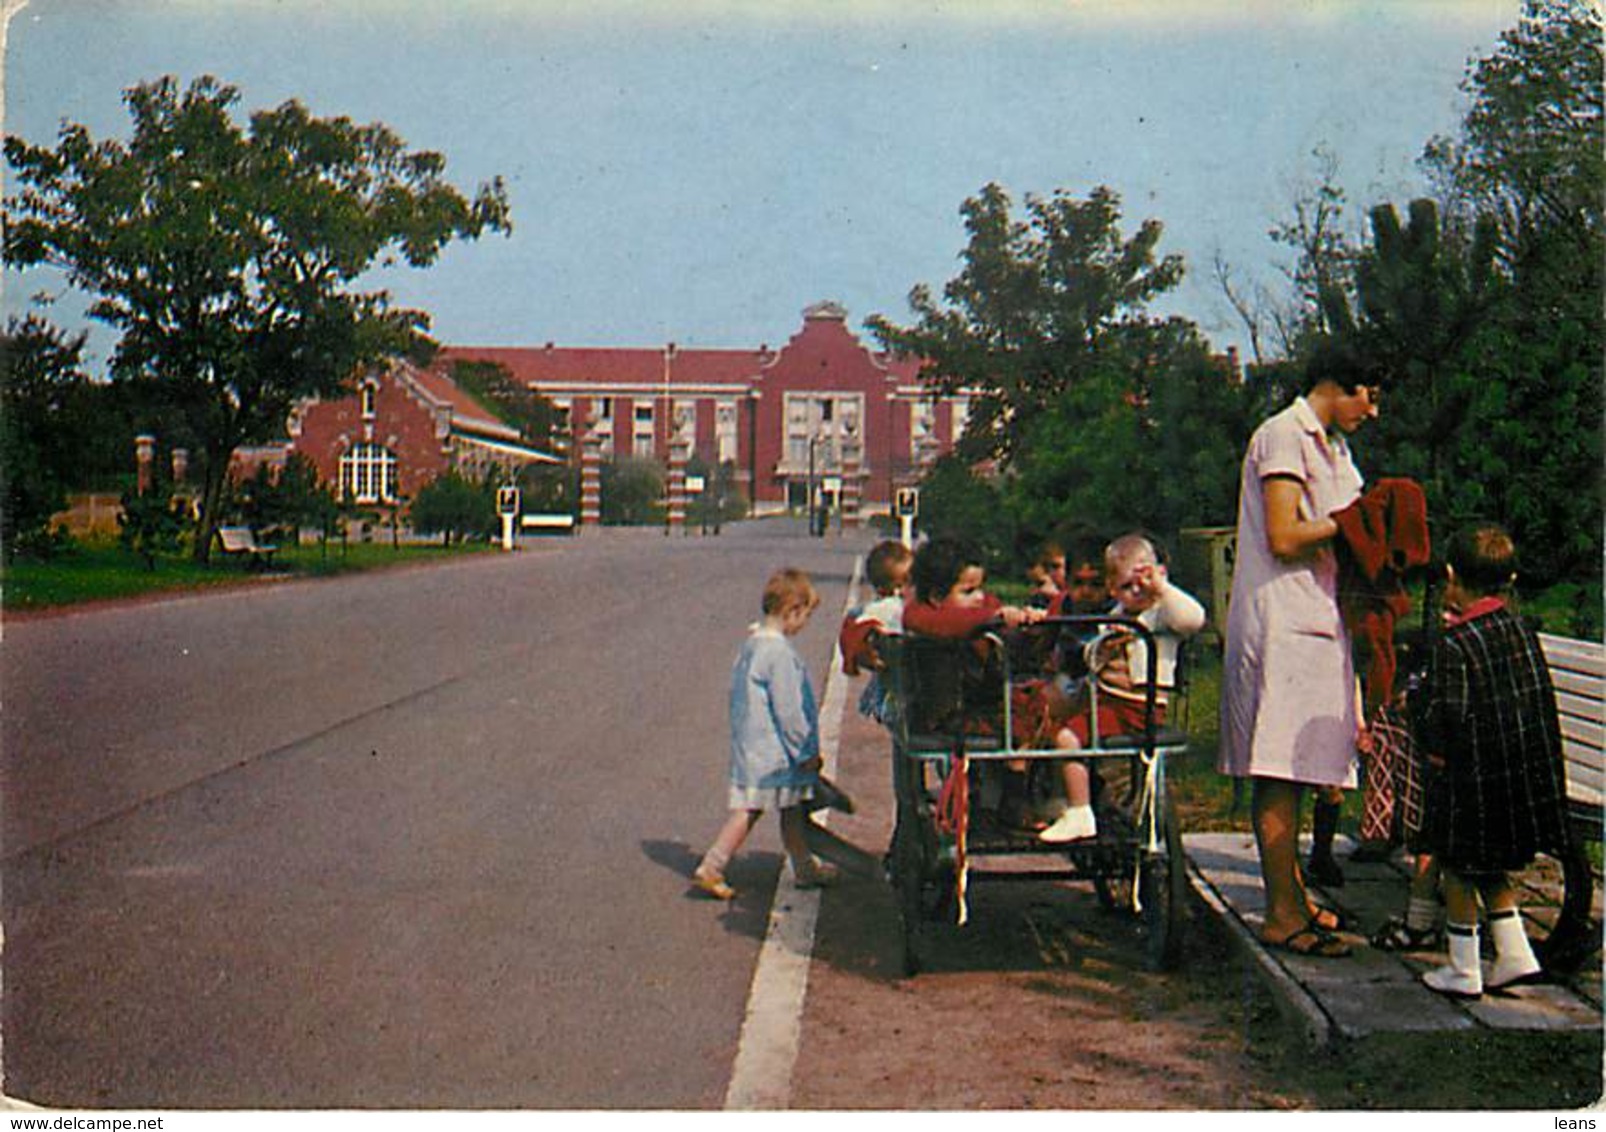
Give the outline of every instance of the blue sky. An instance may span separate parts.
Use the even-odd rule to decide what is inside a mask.
[[[434,269],[386,274],[397,301],[431,311],[442,342],[480,344],[778,346],[799,328],[802,307],[826,297],[846,304],[854,326],[874,312],[907,321],[909,288],[952,278],[964,240],[959,204],[991,180],[1016,197],[1109,185],[1123,196],[1126,232],[1151,216],[1167,226],[1161,250],[1185,255],[1191,275],[1162,309],[1194,318],[1218,345],[1245,343],[1210,273],[1217,252],[1244,278],[1275,285],[1284,253],[1265,234],[1315,174],[1314,148],[1334,153],[1355,224],[1374,201],[1404,202],[1424,188],[1414,162],[1430,136],[1455,131],[1466,105],[1459,87],[1470,58],[1487,54],[1520,13],[1520,0],[1089,0],[922,3],[918,0],[674,0],[455,0],[30,0],[9,22],[5,61],[6,132],[48,143],[64,118],[85,123],[96,136],[127,134],[123,89],[163,74],[213,74],[241,88],[245,110],[298,98],[315,113],[386,122],[414,147],[443,151],[451,180],[465,189],[495,174],[507,179],[516,232],[454,247]],[[16,313],[51,280],[6,273],[4,307]],[[79,304],[66,297],[51,312],[77,328]]]

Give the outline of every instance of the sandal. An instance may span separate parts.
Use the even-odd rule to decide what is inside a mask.
[[[1348,930],[1348,919],[1341,910],[1324,905],[1314,904],[1310,911],[1310,923],[1319,930],[1330,933]]]
[[[1332,932],[1321,928],[1313,919],[1303,927],[1276,941],[1261,939],[1262,944],[1270,949],[1281,950],[1294,955],[1312,958],[1347,958],[1352,952],[1350,945]]]
[[[1443,935],[1439,928],[1413,929],[1400,917],[1390,917],[1370,938],[1370,945],[1379,950],[1391,952],[1422,951],[1433,951],[1441,949],[1444,945]]]
[[[692,887],[703,894],[720,901],[731,901],[737,896],[736,891],[721,874],[697,870],[691,879]]]

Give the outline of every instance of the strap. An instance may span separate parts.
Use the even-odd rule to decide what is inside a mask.
[[[933,822],[941,832],[953,834],[955,841],[957,924],[963,927],[968,921],[967,889],[968,885],[968,862],[967,845],[969,806],[968,795],[968,758],[961,752],[953,760],[940,792]]]

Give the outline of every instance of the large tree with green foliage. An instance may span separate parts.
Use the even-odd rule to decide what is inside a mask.
[[[910,295],[919,322],[903,328],[877,316],[870,326],[887,347],[927,359],[924,375],[938,393],[969,393],[974,400],[957,461],[946,462],[927,480],[922,499],[923,526],[962,529],[1002,555],[1073,520],[1108,530],[1142,526],[1167,535],[1182,526],[1230,521],[1240,451],[1247,434],[1247,395],[1189,322],[1149,316],[1146,304],[1181,280],[1183,261],[1156,252],[1162,225],[1151,219],[1129,240],[1121,234],[1119,198],[1105,187],[1080,200],[1065,193],[1026,198],[1026,221],[1012,220],[1008,195],[992,184],[962,207],[970,237],[960,274],[943,289],[948,305],[939,307],[925,286]],[[965,485],[966,464],[989,457],[1004,474],[996,485]]]
[[[1472,100],[1458,136],[1430,142],[1422,161],[1442,189],[1448,216],[1470,246],[1478,224],[1493,233],[1492,250],[1499,277],[1498,301],[1488,305],[1466,364],[1468,404],[1450,454],[1449,474],[1457,486],[1456,513],[1478,512],[1508,522],[1522,547],[1529,578],[1539,582],[1599,575],[1601,556],[1601,421],[1606,369],[1601,350],[1606,323],[1606,131],[1603,127],[1603,25],[1598,8],[1580,0],[1529,0],[1519,23],[1504,33],[1495,52],[1471,65],[1464,86]]]
[[[53,265],[95,299],[89,313],[120,333],[111,364],[115,380],[159,382],[201,445],[204,497],[195,557],[207,559],[231,455],[238,446],[276,438],[293,403],[306,396],[335,396],[358,367],[384,356],[419,349],[429,322],[425,313],[394,307],[386,290],[358,290],[359,278],[379,264],[431,265],[450,241],[511,229],[504,187],[495,179],[468,198],[445,181],[442,155],[409,149],[385,126],[312,116],[297,100],[252,115],[244,128],[233,117],[240,92],[207,75],[182,89],[173,77],[136,85],[125,96],[133,122],[130,140],[94,140],[83,125],[67,123],[53,148],[6,137],[5,153],[21,191],[5,201],[4,261],[11,266]]]
[[[1240,384],[1190,323],[1175,321],[1151,324],[1143,334],[1129,333],[1119,347],[1108,343],[1085,377],[1032,422],[1028,447],[1031,454],[1012,477],[1008,497],[1024,531],[1049,531],[1070,518],[1109,535],[1140,527],[1170,539],[1182,527],[1230,523],[1234,514],[1239,462],[1252,425],[1255,405],[1251,390]]]
[[[996,458],[1006,467],[1021,459],[1031,423],[1105,359],[1124,333],[1147,322],[1143,312],[1147,302],[1178,284],[1184,271],[1180,256],[1155,256],[1163,228],[1158,221],[1146,220],[1129,240],[1120,233],[1120,197],[1102,185],[1081,200],[1063,190],[1046,197],[1026,195],[1024,221],[1013,218],[1011,197],[997,184],[989,184],[960,208],[969,235],[960,273],[945,286],[940,304],[925,284],[913,288],[909,301],[918,321],[902,327],[877,314],[867,324],[887,349],[924,360],[923,377],[937,393],[973,395],[960,455],[968,459]]]

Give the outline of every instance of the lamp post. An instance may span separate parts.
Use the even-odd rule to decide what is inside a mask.
[[[812,537],[816,532],[816,501],[815,497],[816,461],[816,447],[819,438],[817,433],[810,436],[808,442],[808,461],[805,510],[809,533]]]

